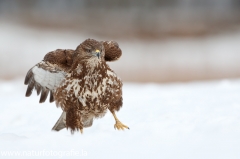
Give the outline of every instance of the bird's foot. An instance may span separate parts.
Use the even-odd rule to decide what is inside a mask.
[[[124,128],[130,129],[129,128],[129,127],[123,124],[119,121],[117,120],[115,125],[114,126],[115,130],[117,128],[119,130],[124,130]]]

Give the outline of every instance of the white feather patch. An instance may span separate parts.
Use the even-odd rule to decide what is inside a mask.
[[[65,77],[64,72],[60,71],[62,72],[53,73],[47,70],[45,70],[36,66],[32,69],[32,73],[33,71],[35,81],[39,83],[41,86],[46,87],[52,90],[53,89],[58,86],[59,86],[61,82],[64,78]]]

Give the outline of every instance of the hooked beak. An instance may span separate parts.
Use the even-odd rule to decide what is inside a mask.
[[[98,56],[98,60],[100,57],[100,51],[98,50],[95,51],[97,58]]]

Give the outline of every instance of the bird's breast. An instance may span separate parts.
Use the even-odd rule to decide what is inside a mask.
[[[105,113],[108,106],[111,101],[112,97],[115,94],[119,94],[116,92],[120,92],[120,86],[118,86],[120,81],[113,75],[116,75],[108,71],[108,75],[103,77],[102,75],[98,75],[84,76],[84,78],[79,79],[71,77],[72,76],[67,77],[65,81],[63,82],[61,88],[57,89],[56,93],[60,98],[56,99],[57,103],[60,103],[61,108],[67,108],[71,107],[68,103],[80,110],[82,114],[92,113],[96,116],[102,116],[98,114],[100,114]]]

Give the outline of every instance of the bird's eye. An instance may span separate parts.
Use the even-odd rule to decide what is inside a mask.
[[[91,52],[91,49],[89,48],[85,48],[85,51],[89,53]]]

